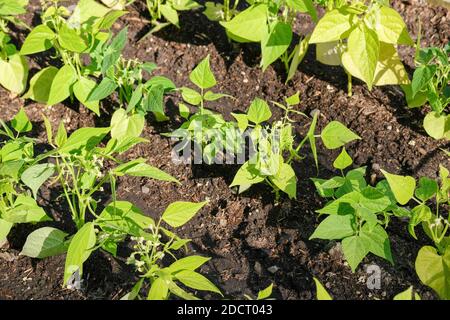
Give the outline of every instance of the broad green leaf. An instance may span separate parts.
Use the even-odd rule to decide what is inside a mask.
[[[14,93],[19,94],[25,90],[27,82],[28,74],[28,64],[26,58],[17,54],[15,54],[8,57],[8,61],[0,60],[0,85],[4,87],[8,90]]]
[[[318,279],[314,277],[315,278],[313,278],[316,285],[316,299],[319,300],[333,300],[332,298],[323,286]]]
[[[122,11],[123,7],[119,5],[117,8],[113,7],[114,10],[107,13],[102,19],[98,20],[98,23],[96,22],[95,26],[97,26],[99,30],[109,30],[119,18],[128,13],[127,11]],[[117,3],[117,1],[113,0],[114,1]]]
[[[210,57],[209,55],[201,61],[194,70],[190,73],[189,78],[195,85],[202,89],[207,89],[212,87],[216,85],[216,80],[213,73],[212,72],[210,66]]]
[[[439,188],[438,184],[436,181],[426,177],[421,177],[419,180],[419,185],[416,190],[415,194],[417,198],[423,201],[426,201],[430,199],[438,192]]]
[[[186,286],[197,290],[208,291],[217,293],[222,295],[221,291],[210,281],[202,275],[194,271],[188,270],[183,270],[177,273],[173,276]]]
[[[205,9],[202,13],[211,21],[223,21],[224,19],[224,8],[223,4],[208,1],[206,2],[205,3]]]
[[[314,22],[317,22],[317,12],[315,8],[312,0],[287,0],[286,2],[288,6],[289,7],[298,11],[302,13],[308,13],[311,17]]]
[[[449,116],[432,111],[427,114],[424,119],[423,124],[424,128],[428,135],[435,139],[441,139],[445,137],[450,130],[450,120]]]
[[[173,0],[172,4],[175,10],[186,11],[186,10],[190,10],[202,7],[200,4],[192,0]]]
[[[191,256],[188,256],[175,261],[166,269],[171,273],[174,273],[183,270],[189,270],[193,271],[197,269],[204,264],[210,260],[211,258],[195,255]]]
[[[248,120],[256,124],[259,124],[270,119],[272,115],[272,113],[267,103],[263,100],[259,98],[255,98],[252,102],[247,113],[247,116]]]
[[[251,185],[256,184],[262,182],[265,178],[260,175],[258,171],[253,164],[250,164],[247,160],[240,168],[236,174],[230,186],[231,187],[236,186],[240,186],[239,193],[240,193],[248,189]]]
[[[355,231],[353,227],[354,217],[348,214],[346,215],[338,215],[332,214],[322,221],[316,229],[309,239],[325,239],[329,240],[336,239],[342,239],[354,235]]]
[[[188,106],[187,106],[183,103],[179,103],[178,108],[179,106],[179,112],[181,117],[187,120],[189,118],[190,114],[190,110]]]
[[[335,9],[328,12],[320,19],[313,32],[311,36],[310,43],[320,43],[336,41],[341,39],[343,34],[350,30],[351,26],[351,14],[346,14],[338,9]]]
[[[102,212],[98,221],[101,228],[105,231],[110,233],[119,231],[134,236],[142,236],[144,232],[143,230],[147,229],[155,225],[153,219],[144,215],[142,211],[131,203],[126,201],[116,201],[110,203]]]
[[[120,141],[128,137],[139,137],[144,129],[145,124],[145,120],[144,116],[140,114],[136,114],[129,116],[124,109],[119,109],[114,112],[111,121],[111,137],[116,139]]]
[[[80,53],[85,51],[88,47],[82,37],[78,34],[76,30],[70,28],[66,23],[62,23],[62,24],[59,30],[58,36],[58,40],[61,46],[65,49],[73,52]]]
[[[77,232],[72,239],[68,248],[67,255],[65,263],[64,278],[64,286],[69,279],[75,272],[79,271],[80,278],[83,273],[83,263],[87,260],[91,253],[95,245],[96,241],[96,236],[94,224],[92,222],[88,222],[82,227]]]
[[[73,12],[71,17],[69,18],[68,22],[73,25],[80,25],[86,22],[95,18],[99,18],[105,16],[111,9],[104,6],[94,0],[79,0]]]
[[[148,92],[144,104],[146,112],[152,112],[154,115],[157,121],[167,121],[169,118],[165,115],[164,110],[164,89],[162,85],[158,85],[156,86],[152,86]]]
[[[49,99],[50,89],[54,79],[59,70],[55,67],[51,66],[41,70],[33,76],[30,82],[30,87],[28,91],[24,96],[24,98],[29,98],[37,102],[42,103],[47,103],[48,99]]]
[[[396,199],[401,205],[405,205],[412,199],[416,185],[416,182],[414,178],[409,176],[402,176],[389,173],[383,170],[381,170],[383,174],[386,178],[393,193]]]
[[[26,38],[21,48],[20,53],[22,55],[28,55],[44,51],[50,49],[53,45],[52,41],[55,39],[56,35],[48,26],[44,25],[39,25],[34,28]]]
[[[95,88],[95,89],[91,91],[89,95],[87,100],[88,102],[95,101],[99,101],[104,99],[111,95],[116,89],[118,86],[116,82],[112,80],[107,77],[106,77],[102,79],[102,81]]]
[[[405,23],[399,13],[393,9],[383,5],[380,9],[375,11],[376,18],[375,29],[380,41],[391,44],[414,45],[414,43],[408,33],[407,27]]]
[[[289,68],[288,75],[286,81],[286,83],[291,79],[294,77],[295,73],[296,72],[299,65],[302,61],[308,50],[309,45],[310,35],[309,35],[304,38],[300,40],[299,44],[297,44],[293,51],[293,55]]]
[[[63,123],[62,120],[59,124],[56,136],[55,137],[55,142],[56,146],[60,147],[66,143],[67,139],[67,133]]]
[[[248,116],[245,114],[241,114],[231,113],[232,116],[236,119],[238,126],[239,130],[240,128],[241,132],[244,132],[248,127]]]
[[[324,144],[327,149],[335,149],[343,146],[348,143],[352,141],[361,139],[360,137],[341,123],[337,121],[332,121],[321,131],[321,138]]]
[[[47,163],[43,164],[38,164],[30,167],[23,172],[21,176],[21,179],[25,185],[29,187],[32,190],[34,198],[37,198],[37,193],[42,184],[46,181],[54,174],[55,170],[55,165],[51,163]]]
[[[122,297],[120,300],[135,300],[139,295],[140,290],[141,290],[143,283],[145,279],[143,278],[142,278],[133,286],[132,290]]]
[[[417,292],[413,292],[413,286],[410,286],[409,288],[402,292],[394,296],[393,300],[421,300],[420,296]]]
[[[256,4],[251,6],[234,17],[231,21],[225,22],[223,21],[219,23],[226,28],[227,32],[235,36],[243,41],[252,42],[260,42],[263,38],[264,34],[266,33],[267,23],[268,8],[266,4]]]
[[[382,258],[387,260],[393,264],[393,260],[391,251],[389,238],[387,233],[384,228],[380,225],[376,225],[373,229],[370,228],[368,223],[365,223],[361,229],[360,233],[360,237],[364,239],[367,245],[366,248],[372,253]]]
[[[368,28],[364,23],[351,32],[348,39],[347,47],[347,51],[342,54],[342,61],[343,65],[350,74],[364,81],[368,86],[370,91],[374,82],[375,73],[380,51],[380,45],[377,34],[372,30]]]
[[[73,85],[73,92],[76,98],[84,105],[90,110],[94,112],[98,116],[100,116],[99,101],[88,101],[89,94],[93,91],[96,86],[96,82],[86,77],[82,77]]]
[[[202,100],[202,96],[196,91],[190,88],[186,87],[181,87],[183,88],[180,88],[182,95],[183,100],[188,103],[192,105],[198,105],[200,104]]]
[[[165,19],[174,25],[178,27],[179,27],[179,19],[177,11],[175,9],[174,10],[170,4],[163,4],[159,6],[159,8],[160,10]]]
[[[180,227],[189,221],[207,202],[208,201],[198,203],[188,202],[175,202],[169,205],[166,209],[162,216],[162,220],[174,228]]]
[[[20,255],[23,255],[34,258],[40,258],[40,259],[61,254],[65,252],[68,248],[67,244],[65,240],[68,234],[58,229],[50,227],[44,227],[30,233],[27,238]]]
[[[60,146],[59,151],[61,153],[69,153],[76,152],[83,148],[90,150],[98,145],[109,132],[110,132],[110,128],[80,128],[71,134],[65,143]]]
[[[261,47],[262,55],[261,66],[264,72],[268,66],[278,59],[289,47],[292,39],[292,30],[290,24],[278,21],[271,25],[269,33],[264,33],[261,42]]]
[[[160,85],[163,87],[165,93],[176,89],[176,85],[169,79],[163,76],[154,76],[145,83],[145,86],[148,87]]]
[[[262,300],[270,298],[271,294],[272,296],[273,287],[273,283],[266,288],[258,292],[257,300]]]
[[[119,176],[127,175],[131,176],[142,177],[146,177],[151,178],[157,180],[173,182],[179,183],[179,181],[170,175],[163,171],[159,169],[145,163],[145,159],[136,159],[118,166],[114,169],[114,173]]]
[[[444,300],[450,300],[450,250],[447,249],[444,255],[440,255],[435,248],[429,246],[425,246],[420,249],[416,259],[415,266],[416,271],[419,278],[424,284],[435,290],[439,297]]]
[[[331,41],[333,42],[317,43],[316,46],[316,59],[320,62],[326,65],[336,66],[340,66],[342,62],[341,61],[341,55],[342,53],[338,41]]]
[[[147,300],[166,300],[168,296],[168,293],[169,289],[167,284],[165,280],[161,278],[157,278],[151,285],[147,298]]]
[[[51,85],[48,99],[47,104],[49,105],[53,105],[63,101],[70,96],[72,83],[73,85],[76,80],[76,73],[71,65],[64,65],[56,74]]]
[[[14,203],[14,206],[9,210],[2,214],[3,219],[12,223],[25,223],[49,221],[50,219],[42,208],[38,206],[37,202],[30,196],[22,194],[19,194]]]
[[[273,184],[288,195],[290,199],[295,199],[297,194],[297,179],[295,173],[293,169],[290,165],[286,163],[282,163],[278,172],[276,175],[271,177],[270,179]]]
[[[345,148],[346,147],[343,147],[341,152],[338,157],[337,157],[333,163],[333,166],[337,169],[343,170],[344,169],[351,165],[353,162],[352,158],[349,156]]]
[[[414,70],[413,78],[411,83],[412,97],[414,98],[418,92],[425,88],[437,72],[437,66],[435,65],[424,65],[426,66],[421,66]]]
[[[381,42],[380,43],[379,60],[378,60],[375,72],[375,75],[373,84],[378,86],[399,84],[400,85],[406,85],[410,83],[408,75],[401,61],[396,49],[394,45]]]
[[[11,125],[14,129],[15,131],[19,133],[23,133],[28,132],[32,130],[32,124],[29,119],[22,106],[19,111],[11,121]]]
[[[207,91],[204,95],[204,99],[207,101],[215,101],[221,98],[226,97],[232,97],[226,94],[219,93],[215,93],[211,91]]]
[[[5,240],[8,235],[10,231],[13,226],[13,223],[10,222],[0,218],[0,245]]]
[[[342,244],[343,253],[353,272],[355,272],[356,269],[365,256],[369,253],[369,246],[364,238],[356,235],[343,239]]]

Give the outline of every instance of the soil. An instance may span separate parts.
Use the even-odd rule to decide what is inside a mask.
[[[310,179],[317,175],[313,160],[305,150],[306,159],[294,165],[299,180],[297,200],[282,199],[276,204],[270,189],[258,185],[242,195],[237,195],[228,187],[238,166],[175,165],[171,160],[172,141],[159,134],[176,128],[180,122],[175,108],[180,99],[179,94],[171,94],[165,102],[171,121],[159,125],[150,117],[143,136],[151,142],[135,147],[126,158],[144,157],[151,164],[170,173],[183,183],[179,186],[147,179],[126,177],[119,180],[119,198],[133,202],[146,213],[155,218],[173,201],[211,201],[197,216],[180,230],[181,235],[192,239],[191,251],[213,258],[201,271],[221,288],[227,298],[243,298],[244,294],[254,294],[274,282],[274,297],[278,299],[315,299],[315,289],[312,277],[317,277],[335,299],[391,299],[397,293],[412,285],[424,299],[435,299],[437,295],[419,282],[414,269],[414,262],[418,251],[427,241],[423,235],[416,241],[410,238],[405,221],[392,220],[389,231],[395,266],[370,254],[353,274],[336,242],[307,240],[320,221],[315,211],[326,203],[317,195]],[[277,62],[264,73],[259,69],[260,53],[257,45],[247,44],[238,46],[229,43],[223,30],[217,23],[210,22],[199,12],[186,12],[181,15],[181,29],[170,27],[154,35],[138,41],[148,31],[143,4],[138,1],[114,27],[116,31],[127,25],[129,30],[129,42],[124,55],[158,63],[157,73],[171,78],[177,86],[190,86],[188,74],[202,58],[210,54],[212,68],[218,83],[214,90],[232,95],[236,99],[223,99],[209,106],[230,119],[229,112],[244,111],[255,97],[278,102],[300,90],[302,102],[298,110],[307,114],[320,109],[319,127],[323,128],[329,121],[339,120],[363,138],[346,148],[354,160],[354,166],[367,166],[367,177],[373,180],[381,177],[380,168],[399,174],[436,177],[440,163],[450,169],[449,160],[439,148],[449,148],[449,144],[429,138],[420,125],[426,110],[408,110],[400,87],[395,86],[379,87],[370,91],[359,81],[354,81],[352,98],[347,96],[345,74],[342,69],[322,65],[315,60],[312,45],[293,79],[286,85],[282,66]],[[13,229],[6,245],[0,248],[0,299],[118,299],[132,287],[136,278],[132,268],[125,264],[126,255],[116,259],[98,250],[85,264],[83,290],[70,290],[61,288],[65,256],[38,260],[18,255],[27,235],[39,226],[19,225]],[[104,104],[101,118],[96,117],[82,106],[68,103],[47,107],[11,95],[0,87],[0,119],[10,120],[23,104],[34,125],[33,135],[44,142],[45,134],[41,114],[45,114],[55,126],[62,120],[70,131],[86,126],[107,124],[114,107],[113,103]],[[421,1],[396,1],[392,3],[406,21],[413,39],[417,37],[419,18],[422,24],[422,45],[442,45],[450,41],[450,12],[444,8],[431,6]],[[64,218],[68,210],[52,201],[53,190],[44,190],[41,203],[56,220],[48,224],[68,230],[74,227]],[[337,154],[319,146],[320,177],[333,176],[332,163]],[[365,269],[374,264],[381,268],[381,289],[368,289],[366,282],[370,274]],[[39,1],[32,0],[29,13],[23,18],[33,26],[39,23]],[[34,72],[48,64],[51,58],[45,55],[35,55],[30,60]],[[400,53],[409,72],[413,67],[413,49],[401,47]],[[295,31],[300,35],[312,30],[312,22],[301,15]],[[294,128],[300,136],[304,135],[310,122],[300,117]],[[20,43],[26,34],[16,29],[15,40]],[[205,294],[203,298],[219,298]]]

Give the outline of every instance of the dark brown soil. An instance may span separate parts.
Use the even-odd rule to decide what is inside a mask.
[[[366,257],[357,272],[353,274],[343,259],[339,245],[332,242],[307,240],[320,220],[314,212],[325,203],[316,193],[309,179],[316,176],[314,164],[310,156],[295,166],[298,178],[298,198],[295,202],[283,199],[276,205],[271,191],[261,185],[247,193],[237,197],[228,186],[238,167],[232,166],[174,165],[171,160],[172,141],[158,134],[177,127],[176,105],[180,98],[176,93],[167,98],[166,108],[172,119],[168,124],[156,124],[151,118],[143,136],[151,142],[136,147],[126,157],[144,157],[152,164],[170,173],[182,182],[181,186],[137,178],[124,178],[119,181],[119,198],[133,202],[150,216],[157,217],[169,203],[179,200],[194,201],[210,200],[209,204],[189,223],[180,230],[182,235],[193,239],[191,250],[213,258],[202,271],[230,298],[243,298],[244,294],[254,294],[272,282],[275,286],[274,296],[279,299],[314,299],[315,291],[312,276],[319,278],[335,299],[389,299],[412,284],[425,300],[437,298],[431,290],[421,285],[414,271],[414,261],[420,247],[426,243],[425,237],[416,242],[408,235],[405,222],[393,220],[389,230],[395,265],[372,256]],[[224,99],[210,106],[228,117],[231,111],[244,111],[255,97],[282,102],[284,97],[300,91],[302,100],[300,110],[307,114],[316,109],[321,111],[320,128],[332,120],[340,120],[364,139],[349,145],[348,150],[355,160],[355,166],[368,165],[368,178],[380,177],[380,168],[402,174],[435,177],[440,163],[450,168],[449,160],[440,149],[450,145],[430,139],[421,127],[424,111],[407,110],[401,90],[395,86],[377,88],[369,92],[365,86],[355,80],[353,96],[348,98],[346,91],[346,76],[342,69],[322,65],[314,60],[314,47],[310,49],[294,78],[286,85],[281,65],[276,64],[264,73],[258,68],[260,53],[256,45],[235,46],[229,43],[221,27],[209,21],[199,12],[187,12],[181,16],[181,30],[171,27],[142,41],[137,41],[149,28],[142,18],[145,14],[140,3],[115,26],[116,31],[128,24],[130,41],[125,55],[145,61],[154,61],[160,67],[157,72],[170,78],[179,86],[190,86],[188,74],[202,58],[209,54],[218,85],[214,90],[233,95],[236,99]],[[19,226],[14,228],[7,245],[0,249],[0,299],[118,299],[130,289],[136,279],[131,268],[125,265],[123,257],[117,260],[101,252],[94,254],[86,263],[83,291],[71,291],[61,288],[65,256],[39,260],[18,256],[26,237],[36,226]],[[69,129],[108,123],[113,106],[107,105],[100,120],[80,106],[67,104],[46,107],[10,95],[0,87],[0,119],[9,120],[23,104],[35,126],[34,135],[44,142],[45,136],[41,114],[46,114],[55,125],[62,119]],[[417,19],[422,21],[422,45],[442,45],[450,40],[450,12],[443,8],[431,7],[421,2],[395,0],[394,7],[404,16],[413,37],[417,36]],[[57,221],[53,224],[71,230],[64,218],[64,207],[51,207],[51,190],[43,193],[43,203]],[[380,266],[382,273],[381,290],[369,290],[366,285],[367,275],[365,268],[372,264]],[[331,164],[336,154],[319,146],[320,176],[329,178],[333,173]],[[30,12],[25,18],[34,25],[38,23],[38,1],[33,0]],[[411,70],[413,51],[409,48],[400,48],[406,64]],[[43,67],[49,61],[44,55],[32,58],[34,68]],[[300,136],[307,131],[309,123],[301,118],[295,127]],[[312,29],[310,22],[304,19],[296,27],[300,34]],[[23,40],[24,35],[17,32],[17,41]]]

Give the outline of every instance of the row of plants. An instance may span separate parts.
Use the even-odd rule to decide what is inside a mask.
[[[392,217],[409,218],[409,233],[416,239],[415,227],[421,225],[434,244],[420,249],[416,262],[416,271],[421,281],[435,290],[442,299],[449,299],[449,278],[448,221],[442,213],[448,203],[450,182],[448,170],[440,167],[440,182],[422,177],[417,188],[414,178],[394,175],[383,171],[386,179],[373,186],[365,181],[365,167],[343,172],[353,163],[345,148],[346,144],[361,138],[336,120],[328,123],[320,133],[316,132],[319,113],[313,114],[307,135],[299,138],[294,129],[295,117],[309,118],[298,110],[299,93],[285,99],[284,103],[271,102],[274,107],[282,110],[282,120],[273,120],[268,102],[256,98],[245,113],[231,113],[236,121],[226,121],[222,115],[208,109],[209,102],[233,97],[212,91],[217,82],[210,68],[209,56],[203,59],[191,73],[189,79],[196,88],[178,87],[167,78],[160,76],[149,77],[156,68],[156,64],[123,58],[122,52],[127,42],[127,28],[112,36],[111,27],[125,12],[122,7],[105,7],[92,0],[80,0],[72,12],[56,0],[42,2],[41,24],[32,29],[19,51],[10,41],[8,23],[28,27],[16,17],[25,12],[27,0],[0,1],[1,50],[0,63],[0,84],[18,95],[28,89],[24,97],[50,106],[74,98],[98,116],[105,101],[117,105],[108,128],[80,128],[69,135],[61,122],[57,129],[44,117],[49,152],[35,155],[37,141],[24,135],[32,130],[32,125],[22,108],[9,124],[2,122],[1,135],[5,137],[0,154],[0,241],[5,239],[15,223],[41,223],[51,219],[39,204],[39,189],[44,185],[58,191],[70,214],[77,232],[72,234],[48,226],[35,230],[28,237],[21,254],[40,259],[66,253],[64,286],[83,276],[83,265],[93,252],[100,249],[116,256],[118,246],[130,239],[136,244],[128,262],[136,267],[140,279],[125,299],[141,298],[145,287],[148,299],[164,299],[172,295],[187,299],[196,299],[195,291],[203,290],[222,294],[215,285],[196,271],[210,259],[196,255],[178,259],[179,251],[187,248],[189,241],[176,235],[176,229],[189,221],[206,203],[174,202],[156,222],[131,203],[116,198],[117,180],[125,175],[179,183],[175,178],[139,159],[123,161],[123,154],[138,144],[147,142],[141,136],[147,113],[152,113],[157,121],[169,120],[164,111],[164,94],[179,91],[184,102],[178,105],[180,116],[185,120],[179,129],[164,135],[180,140],[177,150],[192,149],[192,143],[200,147],[202,160],[208,164],[223,163],[224,158],[245,160],[229,186],[243,193],[255,184],[264,183],[273,189],[277,201],[285,195],[292,199],[297,197],[297,178],[291,163],[301,161],[307,154],[304,148],[307,143],[318,168],[316,139],[328,149],[342,149],[333,164],[343,175],[326,180],[313,178],[319,195],[330,200],[318,213],[328,215],[311,235],[311,239],[341,240],[344,256],[354,272],[366,254],[372,253],[393,263],[387,228]],[[237,3],[225,2],[223,6],[207,4],[207,10],[216,9],[231,41],[261,42],[263,70],[280,57],[290,73],[297,68],[310,43],[315,43],[319,62],[332,61],[343,66],[349,76],[349,91],[352,76],[362,79],[369,87],[391,83],[404,84],[410,106],[421,106],[428,102],[434,111],[425,118],[425,129],[435,138],[447,137],[448,125],[445,109],[448,104],[449,47],[419,49],[416,59],[420,64],[410,85],[396,50],[396,44],[413,44],[399,15],[385,3],[327,2],[327,13],[319,20],[313,33],[301,40],[292,53],[288,53],[296,12],[307,12],[317,21],[313,3],[292,1],[280,2],[252,2],[247,9],[237,12]],[[61,67],[47,66],[34,75],[28,83],[28,66],[25,56],[47,51],[54,54]],[[168,7],[194,9],[194,2],[147,2],[149,8],[172,23]],[[108,188],[112,201],[104,205],[98,198]],[[242,33],[260,29],[261,37],[256,39]],[[258,298],[270,297],[269,287]],[[155,30],[164,26],[154,21]],[[167,264],[167,254],[175,261]],[[187,292],[183,286],[193,289],[194,293]],[[250,139],[250,146],[245,141],[246,133]],[[417,203],[412,209],[408,206],[412,201]]]

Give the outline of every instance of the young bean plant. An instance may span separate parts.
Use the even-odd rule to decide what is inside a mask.
[[[408,33],[406,25],[401,17],[394,9],[390,8],[388,1],[369,0],[369,1],[347,0],[327,1],[327,12],[319,21],[312,34],[309,43],[316,43],[316,58],[320,62],[328,65],[343,66],[348,76],[348,94],[352,94],[352,76],[365,82],[370,90],[375,86],[394,84],[406,84],[410,83],[409,79],[397,51],[397,45],[415,45]]]
[[[17,16],[26,12],[26,7],[28,4],[28,0],[0,0],[0,85],[12,92],[16,94],[20,94],[25,90],[28,76],[28,65],[26,59],[18,54],[18,51],[16,47],[11,41],[9,34],[10,30],[8,25],[12,24],[27,28],[29,27],[21,20]]]

